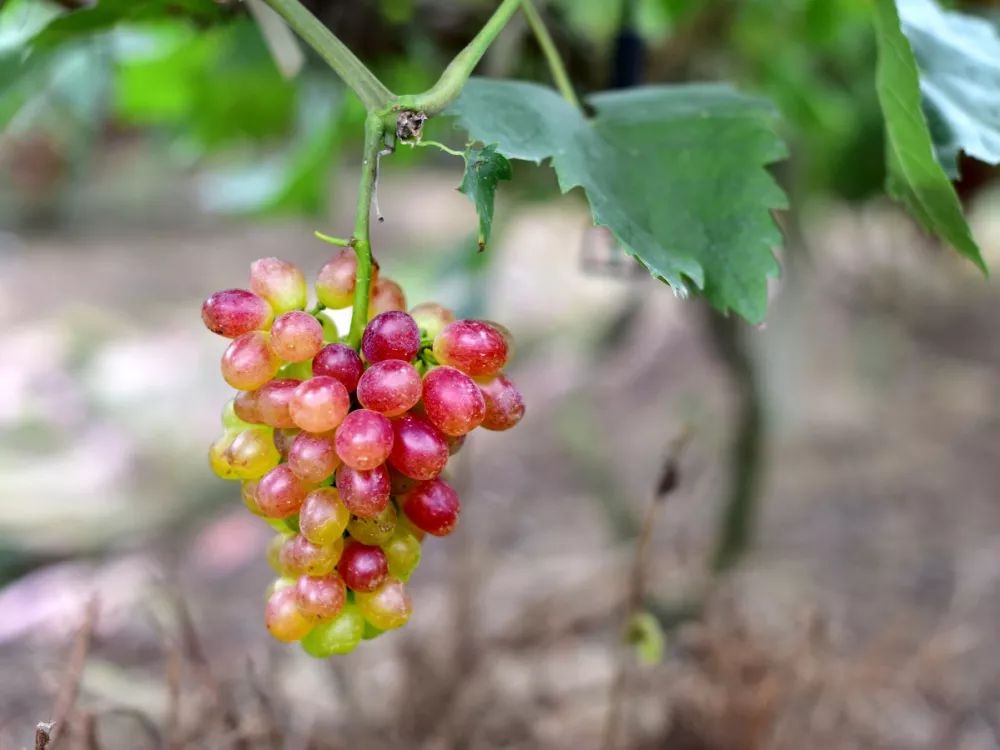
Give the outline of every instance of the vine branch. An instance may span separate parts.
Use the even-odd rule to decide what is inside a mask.
[[[397,98],[343,42],[297,0],[265,0],[269,5],[326,61],[337,74],[359,97],[368,111],[386,111]]]

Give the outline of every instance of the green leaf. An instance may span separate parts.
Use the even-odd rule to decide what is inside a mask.
[[[490,145],[485,147],[469,146],[464,154],[466,167],[465,174],[459,190],[470,198],[476,208],[479,219],[478,243],[480,251],[484,250],[488,244],[492,226],[495,196],[498,183],[502,180],[510,180],[512,176],[511,164],[504,156],[498,153],[495,146]]]
[[[78,38],[109,30],[121,22],[138,22],[180,15],[202,23],[220,20],[225,14],[222,6],[210,0],[100,0],[96,5],[71,12],[54,19],[31,40],[30,46],[37,49],[48,49]]]
[[[913,215],[930,231],[934,232],[987,273],[986,267],[963,214],[959,200],[947,175],[935,159],[928,125],[922,111],[918,72],[910,45],[901,30],[899,17],[893,0],[874,0],[874,17],[878,54],[876,74],[876,89],[885,120],[889,194],[905,204]]]
[[[785,155],[785,147],[772,129],[776,114],[767,101],[744,96],[723,85],[656,86],[599,94],[589,99],[597,114],[589,120],[550,89],[529,83],[471,79],[450,110],[474,139],[493,146],[506,157],[537,162],[551,158],[562,192],[582,186],[590,203],[595,223],[607,226],[625,248],[653,274],[684,294],[693,287],[724,313],[731,309],[754,323],[765,318],[768,277],[779,273],[772,251],[782,240],[769,211],[787,207],[784,195],[765,167]]]
[[[910,42],[920,74],[920,89],[935,145],[938,160],[952,179],[958,178],[957,158],[960,151],[989,164],[1000,164],[1000,34],[991,22],[957,13],[944,11],[931,0],[899,0],[898,6],[902,30]]]
[[[647,610],[635,614],[629,622],[626,636],[628,641],[634,648],[639,661],[648,665],[655,665],[662,661],[665,649],[665,636],[659,620]]]

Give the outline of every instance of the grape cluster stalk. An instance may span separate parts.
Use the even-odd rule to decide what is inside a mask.
[[[221,360],[222,378],[238,392],[222,411],[223,434],[209,448],[209,465],[219,477],[240,482],[244,505],[278,531],[265,552],[277,576],[268,589],[264,618],[269,633],[281,642],[296,642],[317,659],[353,651],[360,642],[406,624],[413,606],[405,585],[419,564],[424,536],[447,536],[456,528],[461,507],[458,495],[442,476],[447,464],[473,429],[508,430],[519,422],[525,412],[524,398],[502,371],[512,353],[512,337],[505,327],[490,321],[456,319],[452,311],[435,303],[423,303],[408,310],[403,288],[374,269],[366,325],[358,351],[346,344],[326,310],[353,306],[357,264],[353,250],[344,247],[322,266],[315,281],[316,305],[310,309],[305,275],[294,264],[272,257],[251,264],[249,289],[229,289],[212,294],[202,305],[202,318],[208,329],[231,340]]]

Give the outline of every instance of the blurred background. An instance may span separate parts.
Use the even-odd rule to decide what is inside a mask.
[[[383,162],[373,243],[383,272],[403,284],[411,304],[432,300],[508,325],[519,343],[510,373],[526,396],[528,415],[514,432],[475,434],[458,456],[454,479],[465,505],[459,532],[428,544],[412,585],[415,612],[409,626],[326,663],[271,641],[262,624],[269,528],[244,510],[237,486],[216,479],[205,459],[229,391],[217,373],[224,341],[203,329],[199,304],[213,290],[246,285],[251,260],[276,254],[315,274],[330,252],[311,232],[349,233],[364,111],[314,56],[260,22],[239,3],[219,3],[207,17],[173,10],[57,37],[21,67],[20,50],[50,19],[86,3],[10,0],[0,3],[0,682],[0,750],[33,746],[36,722],[61,718],[60,748],[676,748],[683,750],[778,748],[1000,748],[1000,348],[997,285],[921,232],[883,193],[883,140],[873,84],[874,48],[867,0],[554,0],[540,5],[580,93],[652,81],[727,80],[777,101],[792,157],[775,169],[795,208],[778,218],[787,241],[767,323],[759,328],[720,318],[698,300],[679,300],[592,229],[581,194],[559,195],[551,171],[519,163],[499,193],[492,249],[475,252],[475,209],[457,191],[462,163],[444,154],[402,149]],[[495,3],[476,0],[312,0],[307,4],[396,91],[422,91],[487,18]],[[961,193],[988,264],[1000,268],[1000,187],[988,167],[964,162]],[[545,64],[524,21],[516,17],[487,55],[480,73],[548,81]],[[443,117],[428,124],[425,135],[459,147],[464,136]],[[672,488],[656,499],[664,471]]]

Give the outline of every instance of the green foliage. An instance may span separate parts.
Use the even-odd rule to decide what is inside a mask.
[[[958,178],[958,152],[962,151],[975,158],[991,164],[1000,163],[1000,108],[997,104],[1000,93],[1000,36],[996,26],[985,20],[942,10],[931,0],[899,0],[898,6],[903,32],[910,42],[920,73],[920,89],[935,145],[937,158],[951,178]]]
[[[464,154],[465,166],[465,174],[459,190],[470,198],[476,208],[479,220],[478,245],[480,250],[485,249],[489,241],[493,220],[495,195],[499,181],[512,179],[511,163],[491,145],[483,147],[473,145],[468,147]]]
[[[638,660],[642,663],[651,666],[660,663],[663,659],[665,649],[666,639],[664,632],[659,620],[651,613],[647,611],[640,611],[633,616],[628,624],[626,638],[629,644],[633,646]]]
[[[562,191],[583,187],[597,223],[608,227],[627,250],[656,276],[685,294],[693,284],[722,313],[732,309],[750,321],[762,321],[767,307],[767,278],[779,271],[771,250],[782,241],[769,211],[785,207],[785,197],[764,167],[784,156],[784,147],[772,128],[775,113],[767,103],[718,85],[650,87],[600,94],[589,99],[597,114],[590,121],[551,90],[534,84],[472,79],[450,110],[475,140],[491,145],[508,158],[539,162],[551,158]]]
[[[946,173],[935,159],[929,128],[922,112],[918,70],[909,43],[901,31],[899,17],[893,0],[875,0],[874,17],[879,54],[876,76],[876,87],[885,119],[887,162],[889,176],[887,188],[891,195],[905,204],[913,215],[930,231],[936,233],[985,272],[986,266],[964,217],[960,203]]]

